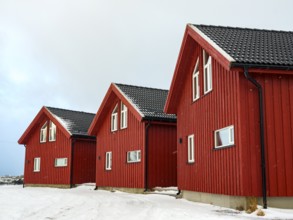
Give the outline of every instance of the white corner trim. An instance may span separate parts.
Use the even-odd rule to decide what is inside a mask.
[[[235,62],[234,58],[233,58],[227,53],[219,46],[207,36],[201,31],[198,28],[191,24],[189,24],[187,25],[191,28],[198,34],[203,38],[213,47],[218,51],[230,62]]]
[[[145,117],[145,116],[138,108],[127,96],[114,82],[113,84],[116,88],[123,96],[135,109],[141,116],[141,117]]]

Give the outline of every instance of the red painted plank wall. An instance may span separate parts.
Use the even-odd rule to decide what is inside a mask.
[[[120,130],[120,114],[118,114],[118,130],[114,132],[111,132],[110,121],[112,111],[117,103],[120,109],[120,101],[117,97],[111,99],[111,100],[112,105],[109,112],[107,113],[97,134],[97,141],[96,184],[97,186],[116,187],[139,188],[144,188],[144,149],[145,137],[144,135],[145,125],[136,119],[132,113],[128,110],[128,128]],[[141,150],[141,162],[135,163],[127,163],[127,152],[132,150]],[[112,151],[112,171],[105,170],[105,156],[108,151]]]
[[[267,169],[268,191],[268,196],[293,196],[293,75],[267,74],[252,74],[262,86],[264,90],[265,122],[265,136]],[[241,156],[242,154],[243,173],[247,178],[243,179],[245,191],[247,195],[261,195],[260,151],[259,130],[259,109],[257,89],[245,79],[242,72],[241,79],[241,125],[242,129],[241,136],[242,149]]]
[[[149,158],[148,167],[148,187],[151,188],[158,186],[163,187],[173,186],[177,186],[177,156],[176,133],[176,125],[166,125],[152,124],[149,128],[149,145],[148,152]]]
[[[78,184],[91,182],[95,182],[96,156],[96,144],[95,140],[81,139],[77,139],[76,141],[75,139],[73,150],[74,148],[73,159],[73,184]]]
[[[68,158],[68,164],[70,164],[71,148],[70,140],[57,128],[56,141],[52,142],[48,141],[44,143],[40,143],[40,130],[43,125],[48,118],[42,120],[32,134],[26,146],[25,171],[24,176],[24,180],[25,184],[63,184],[70,185],[70,166],[64,167],[55,167],[55,158]],[[34,172],[34,157],[41,157],[40,172]]]
[[[239,84],[239,74],[236,72],[228,71],[221,66],[215,59],[212,59],[213,85],[213,90],[204,96],[203,83],[203,67],[202,48],[189,38],[187,43],[186,50],[181,58],[184,62],[180,65],[180,71],[184,72],[187,76],[182,82],[181,97],[178,103],[177,120],[177,144],[181,138],[183,142],[178,144],[178,189],[220,194],[235,195],[239,195],[243,194],[241,182],[244,176],[241,176],[240,151],[238,130],[240,121],[238,116],[240,99]],[[235,146],[218,150],[214,150],[214,131],[230,125],[234,125],[235,135]],[[198,56],[200,59],[200,74],[199,78],[200,84],[200,98],[194,102],[192,100],[192,73]],[[187,136],[194,133],[195,145],[195,163],[188,164],[187,153]]]

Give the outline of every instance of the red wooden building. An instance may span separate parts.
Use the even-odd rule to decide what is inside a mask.
[[[186,29],[165,108],[165,112],[177,115],[178,186],[185,198],[231,207],[246,207],[250,203],[257,200],[265,206],[293,207],[293,32],[274,31],[188,24]]]
[[[70,187],[74,185],[89,182],[95,182],[95,156],[96,152],[95,143],[95,137],[87,135],[87,131],[94,117],[94,114],[49,107],[43,107],[36,116],[17,143],[25,145],[24,186],[43,186],[66,187]]]
[[[89,129],[89,134],[97,136],[96,186],[100,188],[118,188],[125,191],[140,192],[150,189],[157,186],[176,186],[176,116],[171,114],[165,114],[163,111],[168,92],[167,90],[163,90],[119,84],[111,84],[105,97]]]

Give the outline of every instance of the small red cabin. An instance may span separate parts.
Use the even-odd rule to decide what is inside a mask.
[[[94,114],[82,112],[49,107],[43,107],[36,116],[17,143],[25,145],[24,186],[42,186],[65,187],[70,187],[74,185],[89,182],[95,182],[95,158],[96,150],[95,146],[96,142],[94,136],[88,136],[87,131],[94,117]]]
[[[206,202],[236,208],[245,207],[252,202],[259,202],[266,206],[293,207],[293,32],[274,31],[188,24],[186,29],[166,105],[164,111],[177,115],[178,188],[182,191],[184,197],[192,200]]]
[[[97,136],[96,186],[106,188],[117,188],[128,191],[139,192],[158,186],[164,187],[169,186],[176,186],[176,127],[176,116],[172,114],[165,114],[163,111],[168,92],[167,90],[156,89],[134,86],[118,84],[112,83],[89,129],[89,134]]]

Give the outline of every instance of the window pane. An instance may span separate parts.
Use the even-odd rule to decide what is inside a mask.
[[[229,127],[219,130],[215,132],[215,147],[226,146],[228,146],[234,144],[234,127],[230,126],[232,127]]]
[[[141,152],[139,151],[130,151],[128,152],[127,153],[127,162],[139,162],[141,159]]]

